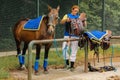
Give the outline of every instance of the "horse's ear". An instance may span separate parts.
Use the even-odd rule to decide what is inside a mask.
[[[59,5],[57,8],[57,11],[59,11],[60,7]]]
[[[48,5],[48,10],[51,11],[52,7]]]

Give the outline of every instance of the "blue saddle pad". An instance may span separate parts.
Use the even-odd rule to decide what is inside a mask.
[[[107,35],[107,32],[105,31],[101,32],[103,31],[93,30],[94,31],[86,32],[84,33],[87,34],[88,37],[92,40],[92,39],[95,40],[101,41],[102,38],[106,35]]]
[[[39,17],[34,19],[30,19],[30,20],[26,22],[23,28],[25,30],[39,30],[40,29],[40,25],[42,20],[44,16],[39,16]]]

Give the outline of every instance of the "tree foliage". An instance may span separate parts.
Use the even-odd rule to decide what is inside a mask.
[[[37,6],[37,0],[0,0],[0,45],[3,45],[1,46],[0,47],[0,51],[2,50],[6,50],[15,48],[15,43],[13,39],[12,30],[13,27],[16,22],[21,18],[25,18],[27,17],[32,19],[37,17],[37,12],[38,8],[39,7],[39,15],[47,14],[48,11],[47,6],[48,5],[55,8],[59,5],[60,6],[60,10],[59,15],[60,19],[59,21],[61,20],[64,15],[64,14],[72,12],[70,11],[72,6],[72,5],[77,4],[80,6],[80,13],[83,12],[84,12],[87,14],[87,18],[88,26],[87,26],[89,31],[94,30],[102,30],[102,0],[79,0],[79,2],[78,4],[78,0],[39,0],[39,5],[40,6]],[[104,28],[105,30],[107,29],[112,30],[114,36],[115,35],[120,35],[120,0],[104,0],[105,2],[105,24]],[[58,24],[56,28],[56,31],[55,38],[63,38],[64,28],[64,26],[60,24]]]
[[[80,5],[82,11],[86,12],[88,16],[87,15],[88,19],[88,28],[91,30],[96,29],[101,30],[102,26],[101,24],[102,22],[102,16],[103,18],[102,13],[102,1],[100,0],[90,0],[84,1],[85,0],[81,1],[79,5]],[[120,4],[120,0],[113,0],[115,1],[111,0],[105,0],[105,26],[104,26],[106,31],[106,29],[108,29],[113,31],[113,35],[120,35],[120,31],[119,33],[120,27],[119,29],[120,25],[120,17],[119,19],[120,15],[120,6],[119,8]]]

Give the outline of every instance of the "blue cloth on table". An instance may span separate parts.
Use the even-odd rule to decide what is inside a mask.
[[[23,28],[25,30],[39,30],[40,29],[40,25],[42,20],[44,16],[39,16],[38,18],[32,19],[26,22],[26,23]]]
[[[105,31],[101,32],[103,31],[94,30],[93,31],[87,32],[84,33],[87,35],[92,41],[92,39],[95,40],[101,41],[102,38],[106,35],[107,35],[107,32]]]

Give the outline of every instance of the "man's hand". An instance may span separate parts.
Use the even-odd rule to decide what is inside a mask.
[[[70,22],[71,21],[69,17],[68,19],[67,17],[66,22]]]

